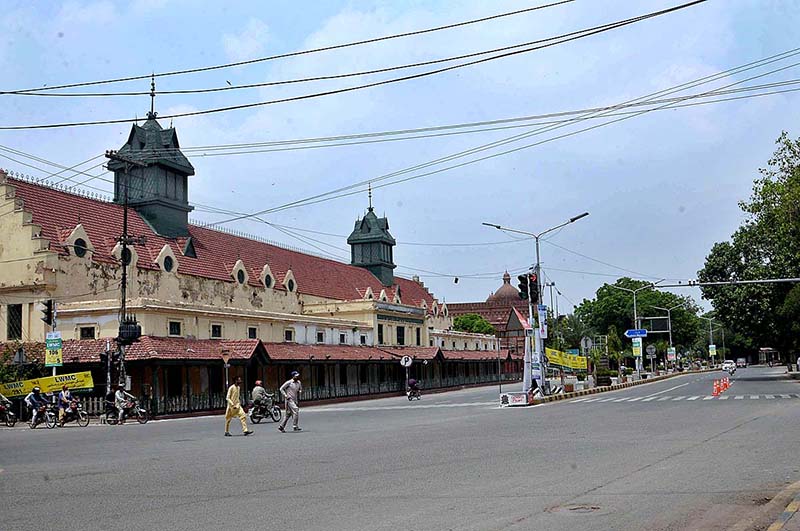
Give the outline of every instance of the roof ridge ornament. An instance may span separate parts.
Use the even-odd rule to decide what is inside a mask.
[[[151,73],[151,85],[150,90],[151,106],[150,110],[147,115],[148,120],[154,120],[157,116],[157,112],[154,111],[154,102],[156,94],[155,89],[155,84],[154,73]]]
[[[371,212],[373,211],[372,198],[371,182],[368,182],[368,198],[369,204],[368,211]]]

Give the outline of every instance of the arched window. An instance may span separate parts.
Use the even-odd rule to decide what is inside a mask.
[[[79,238],[75,240],[73,247],[75,256],[82,258],[87,254],[87,245],[85,239]]]
[[[169,272],[173,270],[174,265],[174,261],[172,257],[170,256],[165,256],[163,262],[163,267],[164,271]]]

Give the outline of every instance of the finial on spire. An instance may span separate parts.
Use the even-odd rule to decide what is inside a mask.
[[[157,117],[157,113],[154,110],[154,102],[156,94],[155,89],[155,83],[154,72],[151,75],[151,88],[150,92],[151,102],[151,108],[148,114],[148,119],[154,119]]]
[[[369,205],[369,209],[367,209],[371,212],[373,211],[372,200],[371,182],[369,183],[368,184],[368,191]]]

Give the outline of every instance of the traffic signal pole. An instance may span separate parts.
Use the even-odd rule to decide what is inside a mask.
[[[544,355],[544,339],[539,336],[538,327],[534,331],[534,335],[531,339],[526,335],[525,372],[523,379],[523,391],[527,393],[531,388],[531,365],[533,359],[537,359],[541,370],[539,385],[543,394],[549,394],[547,383],[547,370],[546,359]],[[535,240],[536,261],[535,268],[537,293],[535,308],[537,312],[542,299],[541,288],[540,238],[546,234],[561,228],[589,215],[587,211],[560,224],[539,233],[535,233],[504,227],[496,224],[482,223],[484,225],[492,227],[505,232],[511,232],[529,236]],[[528,296],[529,315],[528,319],[530,328],[534,328],[534,310],[532,297]],[[531,341],[535,341],[535,358],[531,353]],[[527,290],[530,294],[530,283]]]

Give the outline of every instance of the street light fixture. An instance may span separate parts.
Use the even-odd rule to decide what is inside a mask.
[[[529,236],[535,239],[536,257],[535,274],[536,272],[537,294],[536,305],[538,309],[542,299],[542,284],[540,266],[540,238],[546,234],[552,232],[587,216],[589,212],[584,212],[558,225],[538,233],[505,227],[495,224],[483,222],[482,224],[506,232],[510,232]],[[547,369],[545,361],[543,339],[535,334],[537,358],[541,368],[540,387],[543,393],[547,395]],[[532,387],[531,366],[532,362],[531,345],[532,338],[526,338],[523,385],[523,392],[528,393]],[[529,297],[528,302],[529,317],[527,318],[532,329],[534,325],[532,301]]]
[[[672,333],[671,324],[671,311],[678,308],[685,306],[689,301],[685,301],[682,303],[674,306],[670,308],[667,308],[655,306],[651,306],[652,308],[668,312],[669,341],[670,347],[674,346],[673,345]]]

